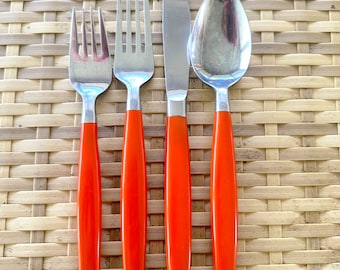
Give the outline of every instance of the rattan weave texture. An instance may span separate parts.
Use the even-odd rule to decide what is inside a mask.
[[[239,217],[238,270],[327,270],[340,269],[340,82],[340,0],[242,0],[250,21],[253,37],[253,52],[249,70],[241,81],[231,88],[230,95],[233,117],[239,189]],[[70,11],[73,6],[78,9],[103,8],[112,53],[114,46],[116,0],[93,1],[37,1],[18,1],[0,1],[0,270],[77,269],[77,250],[75,225],[77,167],[81,100],[68,82],[68,46]],[[165,115],[166,111],[163,64],[161,22],[162,1],[150,0],[155,60],[155,76],[143,87],[142,95],[148,179],[148,224],[147,269],[165,269],[163,203],[163,171]],[[212,270],[209,210],[209,168],[214,105],[214,93],[191,72],[188,100],[188,118],[191,153],[193,228],[192,270]],[[126,93],[125,87],[114,78],[113,85],[98,99],[99,146],[101,155],[103,207],[102,269],[122,269],[119,215],[119,198],[121,155]],[[202,0],[191,0],[192,16],[193,20]]]

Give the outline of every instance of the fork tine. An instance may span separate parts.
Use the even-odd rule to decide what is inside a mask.
[[[122,14],[121,0],[118,0],[117,3],[117,16],[116,20],[117,26],[116,24],[115,42],[116,43],[115,50],[115,55],[122,51]]]
[[[105,25],[103,16],[101,8],[98,8],[98,13],[100,32],[101,50],[101,56],[104,58],[109,56],[109,50],[107,36],[105,28]]]
[[[77,56],[79,56],[78,51],[78,42],[77,29],[76,14],[76,10],[74,7],[72,10],[71,25],[70,42],[70,56],[73,58]]]
[[[152,34],[151,28],[151,24],[149,8],[149,1],[147,0],[143,0],[144,10],[144,25],[145,29],[144,33],[145,33],[144,37],[145,41],[145,50],[149,52],[150,53],[152,53],[152,39],[151,32]]]
[[[127,53],[131,53],[132,51],[132,38],[131,21],[131,13],[130,0],[126,0],[126,21],[127,25],[126,32],[126,51]]]
[[[139,0],[135,0],[135,5],[136,27],[136,52],[141,52],[141,30],[140,19],[140,15]]]
[[[85,11],[83,9],[82,18],[82,47],[81,45],[82,51],[82,55],[85,59],[88,55],[87,49],[87,45],[86,28],[85,15]]]
[[[95,35],[94,25],[93,16],[92,7],[90,10],[90,22],[91,28],[90,26],[91,30],[90,28],[91,36],[91,42],[92,52],[93,58],[97,58],[97,51]]]

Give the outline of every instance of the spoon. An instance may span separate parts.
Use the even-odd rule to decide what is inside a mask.
[[[237,243],[237,184],[232,123],[228,97],[228,88],[237,82],[244,74],[248,67],[251,55],[251,33],[247,17],[240,0],[204,0],[196,16],[188,48],[193,68],[199,78],[214,89],[216,94],[216,111],[214,115],[214,121],[210,178],[210,197],[213,259],[215,270],[236,269]]]

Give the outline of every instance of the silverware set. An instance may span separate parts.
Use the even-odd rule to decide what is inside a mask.
[[[164,188],[166,263],[168,269],[191,269],[191,192],[190,157],[186,111],[186,100],[188,88],[190,61],[195,72],[200,79],[214,89],[216,94],[216,108],[214,124],[211,165],[211,212],[212,242],[214,269],[236,269],[237,217],[237,186],[231,117],[228,101],[228,88],[239,80],[247,69],[251,54],[251,36],[247,18],[240,0],[204,0],[191,30],[190,4],[188,0],[163,0],[162,26],[163,32],[164,65],[167,101]],[[93,15],[91,10],[89,28],[83,11],[81,22],[81,35],[77,30],[77,12],[73,8],[71,24],[69,77],[72,85],[83,99],[79,160],[79,173],[77,203],[77,225],[79,270],[100,270],[101,218],[101,181],[95,108],[96,98],[109,87],[114,76],[127,87],[127,96],[122,157],[121,180],[121,226],[123,265],[124,269],[145,269],[147,210],[147,186],[145,153],[140,91],[141,86],[153,76],[154,71],[149,4],[149,0],[117,0],[117,10],[114,59],[112,63],[102,12],[98,9],[99,40],[96,39]]]

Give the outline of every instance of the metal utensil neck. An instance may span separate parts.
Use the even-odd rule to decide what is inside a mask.
[[[215,108],[216,106],[216,111],[230,111],[230,108],[228,94],[228,88],[224,88],[220,87],[222,88],[215,88],[216,98],[216,103]]]

